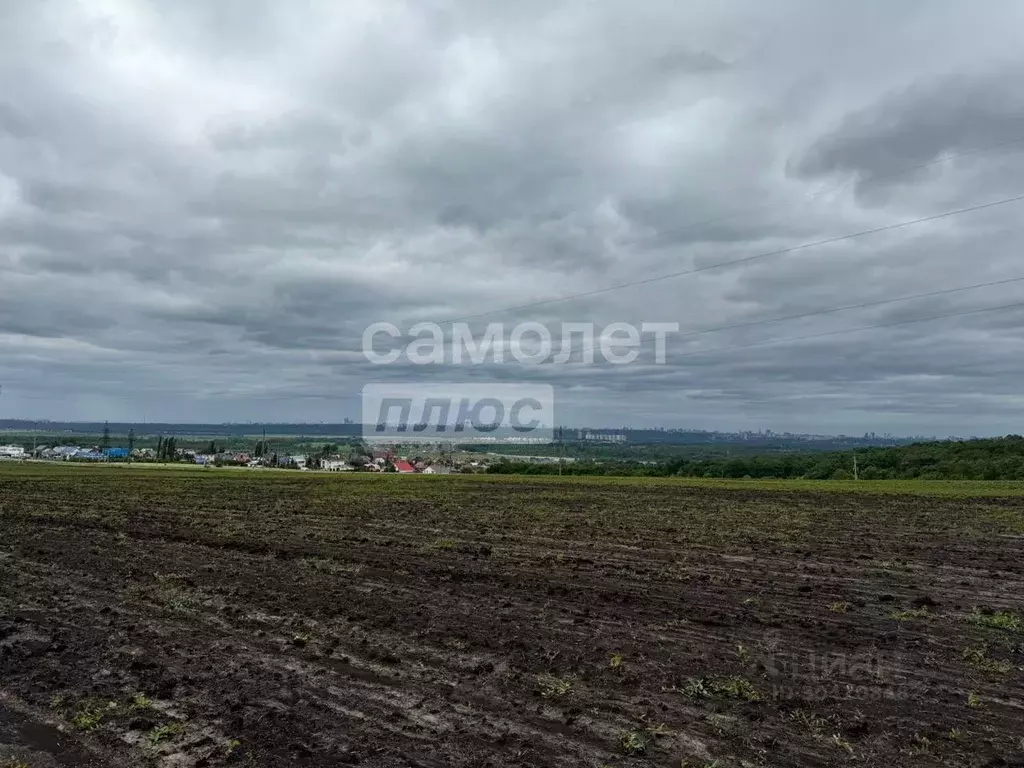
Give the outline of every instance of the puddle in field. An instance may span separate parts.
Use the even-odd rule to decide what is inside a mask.
[[[37,722],[0,704],[0,758],[14,758],[32,761],[29,765],[43,767],[55,766],[63,768],[101,768],[101,763],[77,746],[70,738],[55,727]]]

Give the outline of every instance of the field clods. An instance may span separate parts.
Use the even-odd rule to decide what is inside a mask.
[[[1007,766],[1024,759],[1024,497],[847,492],[633,480],[356,476],[29,467],[0,467],[0,766],[428,766],[433,768],[539,766]]]

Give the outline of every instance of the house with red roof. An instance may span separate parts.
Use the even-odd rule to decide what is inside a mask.
[[[396,460],[394,463],[395,468],[398,473],[414,473],[415,471],[414,467],[407,461],[403,460]]]

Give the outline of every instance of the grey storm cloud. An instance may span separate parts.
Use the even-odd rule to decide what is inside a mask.
[[[1021,432],[1024,310],[972,311],[1024,301],[1022,282],[776,322],[763,321],[1024,276],[1018,248],[1023,201],[804,249],[799,246],[1024,194],[1024,58],[1017,33],[1024,19],[1020,3],[904,2],[642,3],[355,0],[298,3],[180,0],[0,0],[0,415],[65,419],[332,421],[358,417],[358,394],[365,383],[408,380],[551,383],[566,423],[926,434]],[[665,365],[655,365],[648,347],[632,365],[487,363],[479,366],[370,365],[361,352],[363,330],[374,321],[410,325],[465,317],[481,333],[488,323],[679,322]],[[607,291],[600,289],[693,270],[697,272]],[[777,251],[733,266],[713,265]]]
[[[865,182],[880,175],[888,182],[918,181],[913,174],[890,175],[892,169],[933,160],[945,154],[966,153],[991,146],[1000,151],[990,156],[998,160],[1001,154],[1019,152],[1019,142],[1024,141],[1024,112],[1016,87],[1024,72],[1020,61],[983,73],[951,74],[911,86],[888,95],[866,108],[846,116],[838,128],[814,142],[794,166],[795,172],[808,175],[842,172],[864,174]]]

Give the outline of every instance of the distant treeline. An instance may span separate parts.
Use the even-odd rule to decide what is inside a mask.
[[[564,464],[560,469],[564,475],[584,475],[684,476],[688,477],[846,479],[854,477],[854,459],[859,479],[1024,480],[1024,437],[1011,435],[1003,438],[922,443],[890,448],[870,448],[830,453],[799,453],[707,458],[697,459],[684,458],[656,464],[640,465],[628,462],[578,461]],[[488,471],[495,474],[559,474],[558,463],[535,463],[520,461],[504,461],[491,466]]]

